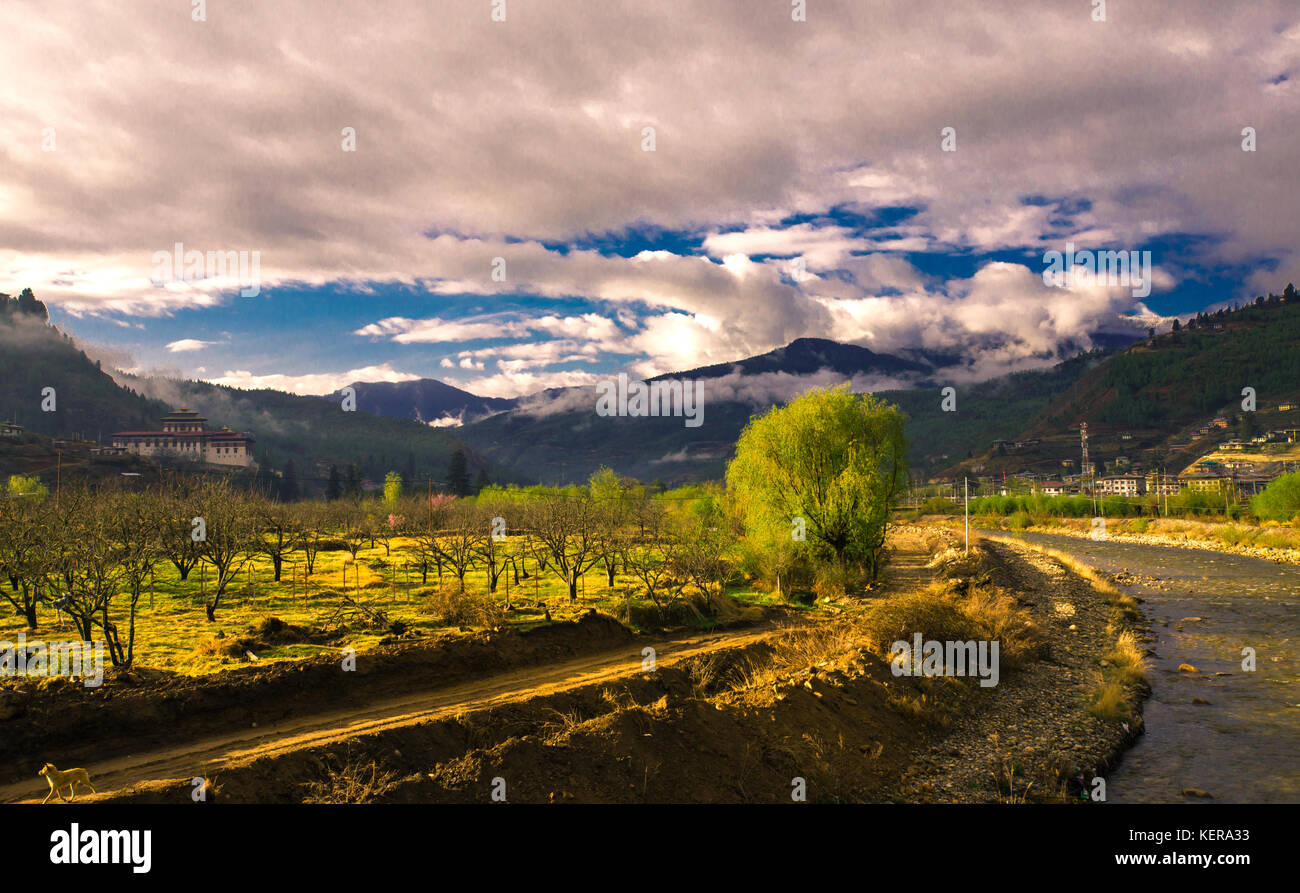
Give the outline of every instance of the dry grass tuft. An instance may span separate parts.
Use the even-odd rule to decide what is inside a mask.
[[[1120,683],[1113,681],[1102,681],[1095,690],[1089,704],[1089,712],[1098,719],[1108,722],[1118,722],[1130,719],[1132,715],[1124,687]]]
[[[1126,630],[1119,634],[1113,647],[1103,658],[1103,663],[1107,664],[1113,678],[1122,684],[1134,684],[1145,683],[1147,678],[1145,656],[1132,631]]]
[[[306,791],[303,802],[321,804],[359,804],[372,802],[390,790],[396,787],[399,779],[397,773],[382,769],[377,761],[350,760],[340,764],[332,761],[325,766],[322,779],[304,784]]]

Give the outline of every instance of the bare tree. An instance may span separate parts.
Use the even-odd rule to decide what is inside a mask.
[[[598,538],[599,518],[591,500],[584,494],[572,492],[544,496],[531,505],[530,518],[531,542],[535,558],[542,569],[549,569],[566,582],[570,604],[577,602],[578,579],[600,559]]]
[[[478,520],[484,531],[484,536],[477,548],[476,554],[484,564],[491,593],[496,593],[500,578],[505,571],[510,560],[509,533],[504,529],[506,508],[503,504],[494,500],[489,502],[480,502],[477,506],[477,513]]]
[[[333,503],[334,521],[345,547],[355,563],[359,552],[367,542],[373,542],[372,516],[357,499],[343,499]]]
[[[668,519],[661,503],[648,500],[644,505],[638,506],[637,519],[639,531],[636,541],[628,545],[626,568],[644,589],[645,594],[662,614],[664,607],[676,594],[680,594],[680,586],[676,584],[677,543],[668,524]]]
[[[283,563],[301,546],[303,531],[301,513],[291,505],[260,499],[255,503],[258,529],[257,551],[271,558],[275,582],[280,583]]]
[[[252,503],[246,495],[232,488],[227,480],[208,481],[198,494],[199,517],[203,519],[202,559],[213,566],[216,576],[211,594],[205,606],[208,621],[215,622],[215,614],[230,583],[256,551],[258,544]]]
[[[314,572],[316,561],[330,528],[332,512],[329,506],[321,503],[302,502],[291,506],[300,530],[299,548],[304,553],[305,569],[304,580]]]
[[[711,511],[703,514],[682,514],[672,524],[672,537],[675,545],[672,563],[675,573],[693,583],[715,613],[719,610],[727,585],[734,573],[734,566],[727,556],[732,544],[730,530],[720,512]]]
[[[37,606],[44,596],[46,588],[46,576],[53,567],[47,530],[49,508],[46,497],[32,495],[19,497],[10,497],[0,504],[0,567],[10,583],[7,590],[0,586],[2,594],[24,618],[29,629],[37,629]]]
[[[193,536],[193,523],[195,503],[189,494],[193,488],[188,485],[178,488],[174,483],[166,487],[161,499],[163,509],[160,532],[160,546],[163,554],[176,568],[182,581],[186,580],[190,572],[200,562],[202,555],[201,545]]]
[[[133,664],[137,609],[145,584],[162,554],[161,537],[165,509],[161,499],[154,495],[120,492],[100,501],[110,519],[110,534],[115,542],[118,563],[127,587],[126,623],[127,629],[124,637],[109,613],[111,599],[106,599],[100,607],[100,623],[113,666],[129,667]]]
[[[457,578],[460,590],[464,590],[465,577],[472,568],[489,532],[480,515],[468,501],[460,500],[449,513],[447,527],[438,538],[436,552],[452,569]]]
[[[94,640],[94,626],[106,624],[108,605],[120,589],[124,575],[112,520],[106,512],[94,510],[92,493],[80,488],[64,488],[59,505],[75,521],[60,525],[60,547],[66,559],[64,582],[68,583],[66,595],[59,600],[61,609],[69,615],[83,641]]]
[[[443,558],[440,549],[440,533],[452,508],[456,503],[456,498],[443,494],[433,494],[416,499],[404,514],[406,534],[413,540],[414,549],[421,562],[422,584],[428,584],[428,568],[430,561],[436,563],[440,583]]]

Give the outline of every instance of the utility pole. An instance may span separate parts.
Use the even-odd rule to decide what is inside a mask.
[[[969,495],[968,478],[964,476],[964,493],[965,515],[965,553],[969,555]]]

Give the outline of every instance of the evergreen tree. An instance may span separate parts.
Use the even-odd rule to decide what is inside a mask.
[[[414,451],[408,451],[408,455],[406,464],[403,475],[403,479],[409,491],[412,493],[416,492],[418,487]]]
[[[490,486],[490,480],[485,469],[480,469],[477,478],[475,486],[475,492],[477,493]]]
[[[292,459],[288,459],[284,468],[280,488],[280,499],[284,502],[293,502],[299,500],[299,489],[295,465]]]
[[[342,490],[339,471],[336,465],[330,465],[328,481],[326,491],[326,499],[332,501],[339,499],[342,494]]]
[[[362,490],[361,485],[361,476],[358,468],[355,463],[349,463],[346,474],[346,479],[344,487],[344,492],[347,497],[354,499],[360,498]]]
[[[446,487],[449,493],[459,496],[469,495],[470,483],[466,457],[462,448],[457,447],[450,458],[446,480]]]
[[[278,480],[272,472],[267,451],[263,448],[258,459],[258,466],[255,477],[257,491],[272,499],[278,498]]]
[[[48,321],[48,312],[44,303],[36,299],[30,288],[24,288],[18,298],[17,308],[22,313],[39,317],[43,323]]]

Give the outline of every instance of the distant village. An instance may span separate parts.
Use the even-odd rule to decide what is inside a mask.
[[[1202,456],[1180,471],[1144,466],[1142,459],[1120,454],[1108,461],[1086,459],[1087,425],[1081,426],[1077,458],[1062,458],[1058,462],[1059,471],[1043,472],[1041,455],[1036,467],[1006,468],[993,474],[986,464],[969,465],[968,484],[981,495],[1016,495],[1038,493],[1046,496],[1089,495],[1136,497],[1148,494],[1171,495],[1184,490],[1217,493],[1231,499],[1253,496],[1280,474],[1300,468],[1300,456],[1288,459],[1289,445],[1300,443],[1300,427],[1273,428],[1249,438],[1224,440],[1211,448],[1202,448]],[[1018,453],[1028,454],[1044,444],[1040,439],[998,440],[991,442],[991,450],[995,455],[1011,457]],[[1227,431],[1233,427],[1231,418],[1219,416],[1192,430],[1194,439],[1209,438],[1217,431]],[[1166,444],[1171,452],[1192,448],[1194,440]],[[1300,403],[1285,402],[1275,407],[1278,412],[1300,411]],[[1120,431],[1117,436],[1121,444],[1134,441],[1135,434]],[[960,477],[930,481],[945,486],[962,483]],[[1275,460],[1258,456],[1272,452],[1283,454]]]

